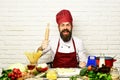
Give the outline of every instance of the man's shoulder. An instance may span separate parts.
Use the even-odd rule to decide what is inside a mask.
[[[82,39],[79,38],[75,36],[73,36],[73,40],[76,42],[82,42]]]

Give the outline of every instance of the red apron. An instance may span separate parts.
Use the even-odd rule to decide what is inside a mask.
[[[77,67],[77,63],[76,50],[75,44],[73,38],[72,40],[74,48],[74,52],[68,53],[64,53],[58,52],[59,47],[60,43],[60,40],[59,40],[56,52],[53,62],[53,68],[58,68],[56,67],[61,68],[73,68]]]

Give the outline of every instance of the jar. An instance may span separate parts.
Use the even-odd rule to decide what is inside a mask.
[[[112,68],[110,72],[112,79],[113,80],[119,80],[120,78],[119,74],[120,76],[119,71],[117,68]]]

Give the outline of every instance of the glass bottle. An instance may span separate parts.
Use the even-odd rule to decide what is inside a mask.
[[[112,79],[113,80],[120,80],[120,76],[119,72],[117,68],[112,68],[110,72]]]

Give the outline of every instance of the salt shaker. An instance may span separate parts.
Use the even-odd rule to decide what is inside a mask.
[[[99,67],[102,67],[102,65],[105,65],[105,59],[104,55],[102,55],[100,56]]]

